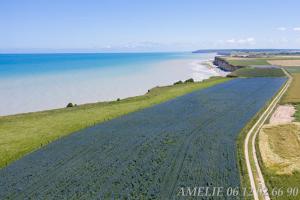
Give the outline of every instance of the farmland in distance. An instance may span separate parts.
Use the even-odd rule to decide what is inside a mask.
[[[242,77],[284,77],[285,75],[283,71],[281,69],[277,68],[266,68],[248,67],[243,67],[245,68],[241,68],[237,70],[236,70],[230,74],[231,76]]]
[[[229,81],[200,91],[196,91],[161,104],[133,113],[120,117],[78,132],[56,141],[17,161],[0,171],[0,199],[8,198],[13,199],[61,199],[65,198],[70,199],[106,199],[110,198],[121,199],[170,199],[179,198],[177,194],[180,187],[214,186],[233,187],[240,187],[240,182],[236,149],[236,139],[241,130],[247,123],[266,103],[279,89],[285,81],[285,78],[242,78]],[[220,199],[235,199],[240,198],[232,196]]]

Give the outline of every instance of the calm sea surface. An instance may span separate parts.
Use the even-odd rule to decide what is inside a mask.
[[[50,73],[57,73],[67,71],[94,69],[104,68],[124,69],[131,71],[141,69],[150,63],[167,60],[189,58],[195,58],[199,57],[198,55],[189,53],[99,53],[69,54],[64,54],[0,54],[0,76],[30,75]]]
[[[5,115],[43,110],[64,107],[69,102],[80,104],[94,102],[112,100],[143,94],[150,88],[160,85],[167,85],[179,80],[184,80],[190,78],[201,80],[212,76],[219,75],[216,71],[208,69],[200,63],[204,60],[212,59],[215,55],[211,54],[171,53],[89,53],[85,54],[0,54],[0,115]]]

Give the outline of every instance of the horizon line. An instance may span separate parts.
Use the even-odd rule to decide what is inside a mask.
[[[81,50],[71,49],[67,51],[65,48],[65,50],[61,50],[57,49],[58,50],[53,50],[35,51],[29,51],[22,49],[14,51],[4,51],[0,50],[0,54],[93,54],[116,53],[116,54],[121,53],[193,53],[199,51],[227,51],[232,50],[230,51],[249,50],[270,50],[274,51],[278,50],[293,51],[300,51],[300,49],[294,48],[202,48],[204,49],[200,49],[185,51],[145,51],[96,51],[85,49],[87,50]]]

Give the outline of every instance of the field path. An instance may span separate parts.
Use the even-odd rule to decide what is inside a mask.
[[[261,197],[266,200],[270,200],[270,196],[263,177],[259,164],[257,156],[255,143],[257,135],[259,131],[276,107],[281,98],[288,88],[292,81],[292,77],[286,70],[282,69],[289,79],[288,80],[284,86],[271,102],[268,107],[260,117],[254,125],[247,134],[245,140],[244,150],[246,163],[248,174],[250,181],[251,189],[253,193],[253,198],[256,200],[262,199],[259,197]],[[249,160],[252,158],[249,152],[250,147],[252,151],[253,160]],[[254,171],[252,165],[251,167],[251,163],[255,164],[254,165]],[[249,142],[251,139],[251,143],[249,147]]]

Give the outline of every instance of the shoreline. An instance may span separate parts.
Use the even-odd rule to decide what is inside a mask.
[[[103,74],[102,69],[80,71],[71,73],[63,73],[55,75],[52,74],[43,76],[24,77],[13,79],[0,79],[0,91],[2,96],[7,97],[0,100],[2,109],[0,116],[5,116],[57,109],[64,108],[69,102],[80,105],[101,102],[106,102],[113,101],[119,98],[121,99],[133,97],[145,94],[151,88],[170,85],[180,80],[185,80],[192,78],[196,81],[206,80],[210,77],[219,75],[213,70],[202,64],[207,58],[185,58],[163,61],[156,63],[151,63],[138,71],[134,71],[123,75],[126,71],[108,71]]]
[[[112,119],[162,103],[183,95],[229,81],[229,78],[217,77],[219,78],[213,78],[200,82],[186,83],[163,87],[155,88],[146,94],[117,101],[101,103],[87,104],[74,107],[52,110],[13,115],[0,117],[0,132],[4,133],[0,135],[0,139],[3,143],[0,149],[0,154],[7,155],[0,159],[0,169],[27,154],[58,139],[69,135],[78,131]],[[7,149],[11,149],[12,151],[7,152]]]
[[[98,104],[107,104],[114,103],[122,101],[128,101],[128,100],[144,96],[145,95],[151,91],[155,89],[168,88],[174,86],[175,82],[173,84],[167,85],[156,86],[149,89],[143,94],[141,94],[133,96],[129,96],[121,99],[122,98],[119,98],[115,100],[100,101],[94,102],[87,102],[82,104],[78,104],[71,102],[68,103],[72,103],[74,108],[78,107],[91,106]],[[67,103],[65,107],[53,108],[41,110],[26,112],[12,114],[6,115],[0,115],[0,119],[3,118],[8,117],[12,117],[26,115],[41,113],[45,113],[50,112],[60,111],[66,109],[67,109]],[[204,79],[200,81],[196,81],[193,83],[199,84],[203,82],[208,81],[213,78],[226,78],[226,76],[211,76],[210,78]],[[186,80],[182,80],[183,82]],[[187,83],[183,83],[181,84],[185,84]]]

